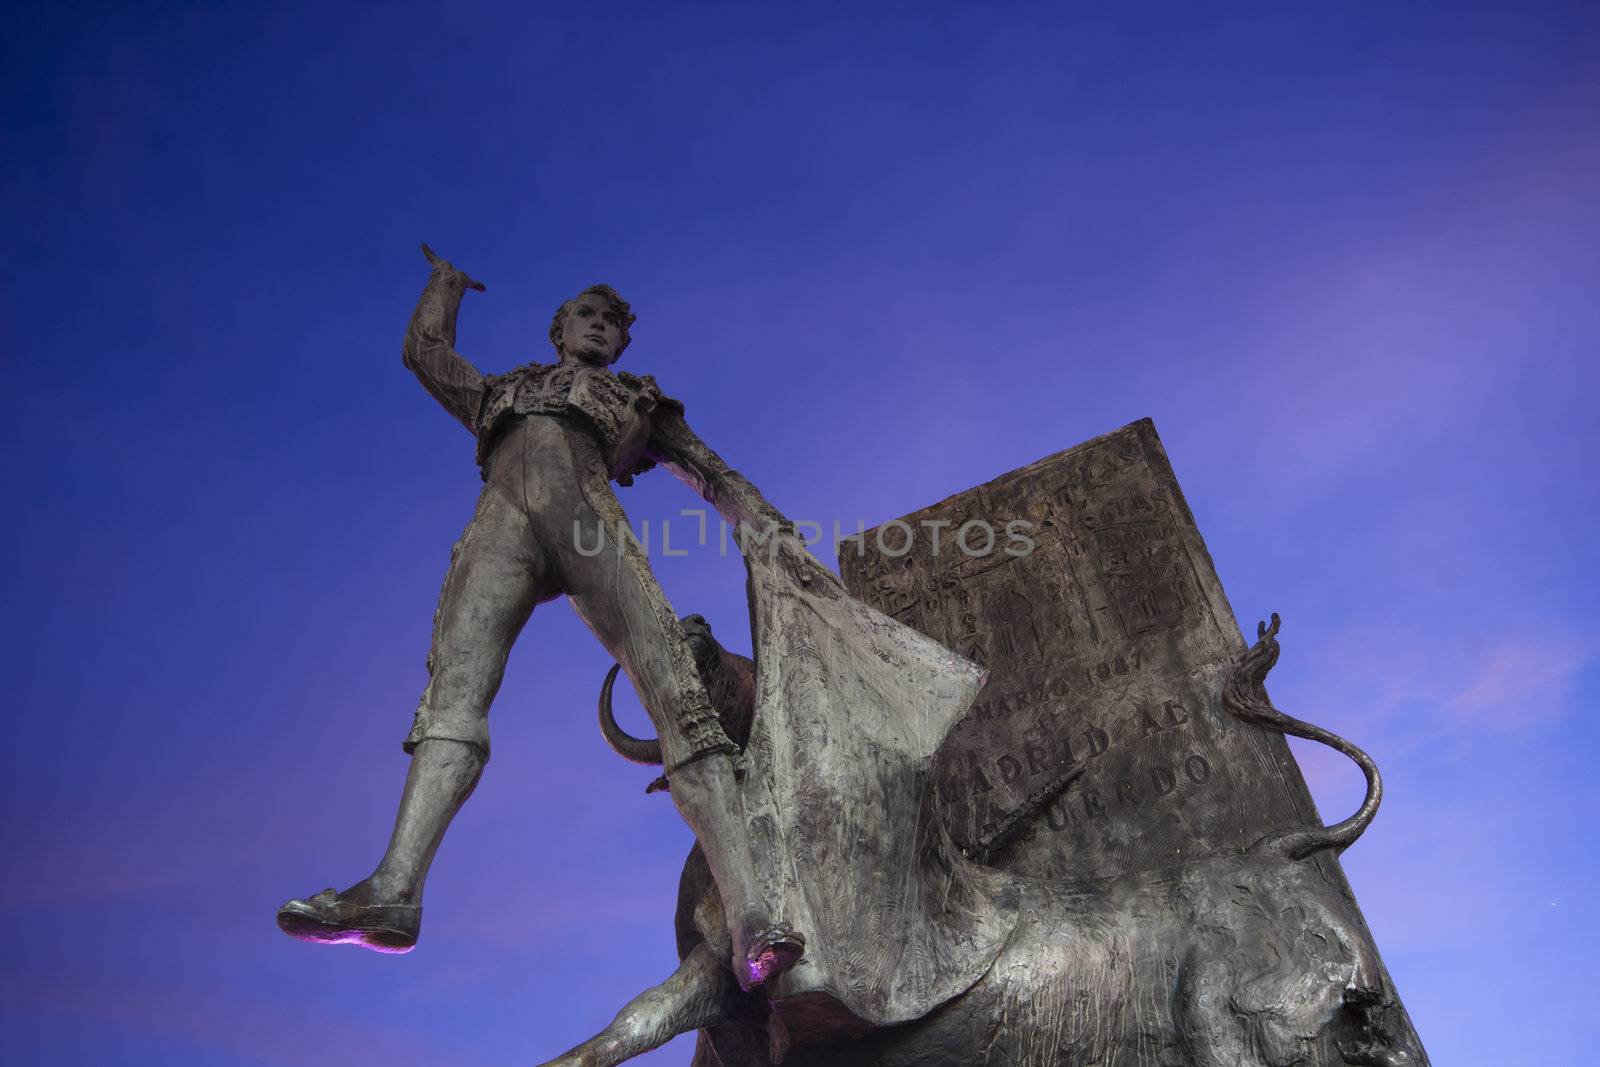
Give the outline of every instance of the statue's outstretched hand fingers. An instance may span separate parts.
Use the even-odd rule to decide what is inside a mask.
[[[464,281],[466,288],[482,292],[487,290],[484,284],[472,278],[456,268],[452,264],[438,256],[426,243],[421,243],[421,250],[435,271],[458,274]]]

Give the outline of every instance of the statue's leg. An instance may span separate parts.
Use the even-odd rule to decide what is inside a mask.
[[[371,876],[341,893],[327,891],[307,900],[290,901],[279,913],[279,923],[289,934],[306,940],[358,944],[383,951],[405,951],[416,942],[425,877],[450,822],[474,788],[488,755],[487,712],[501,682],[507,656],[536,602],[559,594],[549,568],[535,548],[520,493],[492,479],[483,492],[474,516],[455,548],[439,599],[428,663],[430,678],[404,746],[412,756],[391,839],[382,860]]]
[[[680,1034],[732,1019],[740,1005],[740,994],[722,960],[707,943],[701,943],[686,957],[670,978],[638,995],[620,1010],[611,1023],[599,1034],[542,1067],[612,1067],[661,1046]]]
[[[674,801],[702,845],[729,920],[734,971],[742,987],[749,988],[776,976],[800,958],[805,939],[782,923],[769,904],[769,891],[757,865],[773,858],[753,845],[737,779],[738,750],[723,730],[699,676],[678,619],[655,578],[642,547],[630,537],[619,535],[626,522],[608,483],[584,485],[585,503],[577,509],[577,530],[549,531],[552,542],[560,544],[559,566],[574,607],[631,679],[657,730]]]

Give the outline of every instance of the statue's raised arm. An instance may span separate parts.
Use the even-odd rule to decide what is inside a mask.
[[[403,362],[448,412],[475,434],[478,430],[477,421],[486,393],[485,378],[473,364],[454,350],[457,315],[462,297],[467,289],[485,291],[485,286],[437,255],[424,243],[421,248],[433,269],[408,326],[403,347]]]

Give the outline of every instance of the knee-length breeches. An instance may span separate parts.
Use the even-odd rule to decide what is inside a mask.
[[[630,535],[597,445],[581,427],[564,419],[534,414],[513,425],[493,450],[476,512],[454,549],[437,607],[428,662],[429,679],[404,746],[409,753],[424,739],[446,739],[472,744],[488,755],[487,713],[499,688],[510,649],[536,605],[563,594],[631,679],[659,734],[667,771],[710,753],[735,751],[710,704],[674,612],[651,571],[645,552]]]

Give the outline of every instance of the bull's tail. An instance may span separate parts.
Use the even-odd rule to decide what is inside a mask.
[[[1279,853],[1299,860],[1326,850],[1341,852],[1353,844],[1370,825],[1380,805],[1383,790],[1381,776],[1373,760],[1361,749],[1329,731],[1287,715],[1272,706],[1265,691],[1264,680],[1279,657],[1280,648],[1276,638],[1282,622],[1276,613],[1272,614],[1270,626],[1258,622],[1258,639],[1231,673],[1223,689],[1223,704],[1238,717],[1251,723],[1333,747],[1354,761],[1363,770],[1367,785],[1365,799],[1358,810],[1342,822],[1329,826],[1278,831],[1259,841],[1255,848]]]

